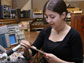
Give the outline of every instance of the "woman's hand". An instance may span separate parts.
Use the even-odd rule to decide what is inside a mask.
[[[57,58],[54,54],[48,53],[44,53],[44,56],[49,63],[54,63],[58,62],[57,59]]]
[[[68,62],[63,60],[59,58],[53,54],[49,53],[44,53],[44,56],[49,63],[76,63],[74,62]]]
[[[21,40],[20,44],[25,47],[29,49],[31,45],[30,45],[29,41],[25,40]]]
[[[32,53],[30,49],[30,45],[31,46],[29,42],[30,41],[22,40],[21,39],[20,45],[22,45],[22,47],[20,48],[22,48],[24,52],[24,56],[27,57],[32,57]]]
[[[28,52],[30,48],[30,43],[29,42],[25,40],[21,40],[20,44],[22,49],[23,50],[25,55],[27,55]]]

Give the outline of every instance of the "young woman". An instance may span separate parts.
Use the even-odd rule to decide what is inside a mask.
[[[67,25],[65,20],[66,18],[67,12],[67,8],[65,2],[62,0],[49,0],[45,5],[43,10],[44,18],[45,18],[47,22],[50,26],[42,30],[38,36],[36,40],[32,45],[39,49],[42,48],[43,51],[46,52],[43,56],[44,56],[45,61],[46,59],[45,63],[49,63],[47,62],[52,63],[82,63],[83,61],[83,52],[82,41],[80,35],[75,29],[68,25]],[[22,40],[21,43],[21,45],[23,45],[27,48],[29,49],[31,47],[29,47],[30,45],[28,41],[24,40]],[[33,55],[36,54],[36,51],[32,49],[31,50]]]

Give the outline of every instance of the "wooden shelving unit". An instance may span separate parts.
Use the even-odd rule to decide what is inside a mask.
[[[11,24],[17,24],[17,23],[16,19],[0,19],[0,26]]]
[[[77,30],[80,34],[83,42],[83,55],[84,53],[84,15],[80,14],[72,14],[71,19],[71,26]]]
[[[11,24],[17,24],[21,22],[22,21],[26,21],[35,20],[32,18],[20,18],[18,22],[18,19],[0,19],[0,26]]]

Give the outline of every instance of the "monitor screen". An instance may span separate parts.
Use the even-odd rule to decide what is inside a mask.
[[[16,44],[16,39],[15,34],[11,34],[10,36],[9,34],[10,45]]]

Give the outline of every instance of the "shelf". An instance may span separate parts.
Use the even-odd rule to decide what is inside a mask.
[[[32,25],[31,28],[44,28],[50,26],[47,24],[45,25]]]

